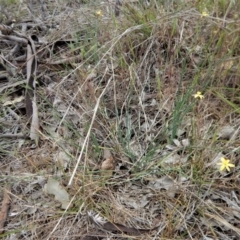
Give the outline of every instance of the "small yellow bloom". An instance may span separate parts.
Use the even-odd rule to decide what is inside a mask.
[[[221,160],[221,162],[216,164],[220,165],[220,171],[222,171],[226,168],[227,171],[230,171],[230,167],[235,167],[235,165],[230,163],[230,160],[226,159],[223,157],[219,160]]]
[[[204,17],[206,17],[210,15],[205,11],[204,10],[201,14],[201,18]]]
[[[96,16],[100,17],[104,16],[102,14],[102,11],[100,10],[98,10],[95,12]]]
[[[193,95],[194,98],[198,98],[203,99],[204,97],[200,91],[197,92],[197,93]]]

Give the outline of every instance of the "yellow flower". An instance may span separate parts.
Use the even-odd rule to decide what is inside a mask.
[[[226,168],[227,171],[230,171],[230,168],[228,167],[235,167],[235,165],[230,163],[230,160],[226,159],[223,157],[219,160],[221,160],[221,162],[216,164],[220,165],[220,171],[222,171]]]
[[[98,10],[95,12],[96,16],[100,17],[104,16],[102,14],[102,11],[100,10]]]
[[[204,97],[200,91],[197,92],[197,93],[193,95],[194,98],[198,98],[203,99]]]
[[[210,15],[206,12],[208,11],[203,11],[201,14],[201,18],[204,17],[206,17]]]

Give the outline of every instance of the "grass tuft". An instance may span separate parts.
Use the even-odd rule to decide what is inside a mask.
[[[58,27],[44,33],[49,46],[39,45],[39,52],[46,51],[39,58],[39,67],[38,104],[41,123],[39,147],[34,146],[30,140],[6,139],[4,135],[18,125],[19,129],[15,133],[27,133],[28,127],[25,123],[24,107],[5,104],[9,96],[13,98],[22,93],[13,86],[1,96],[0,142],[2,182],[12,183],[11,196],[13,200],[10,210],[12,214],[1,237],[9,240],[15,233],[18,239],[74,239],[92,234],[118,239],[222,239],[239,238],[238,218],[239,186],[238,175],[240,131],[240,105],[239,16],[240,4],[236,1],[161,1],[125,1],[120,7],[120,15],[116,17],[112,11],[113,7],[107,0],[101,3],[82,1],[81,8],[71,1],[47,3],[48,22],[54,22]],[[57,179],[70,196],[71,203],[67,209],[63,210],[60,203],[51,196],[41,191],[49,178]],[[121,224],[129,228],[140,229],[141,234],[136,237],[128,231],[102,230],[103,226],[92,223],[89,219],[89,210],[96,221],[100,219],[115,224]],[[15,14],[18,18],[27,15],[25,3],[20,1]],[[230,161],[231,170],[220,171],[219,163],[223,158]],[[33,12],[39,7],[36,3],[33,7]]]

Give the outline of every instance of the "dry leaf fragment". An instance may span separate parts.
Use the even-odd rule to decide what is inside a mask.
[[[110,157],[106,159],[102,162],[101,166],[101,170],[103,170],[102,173],[103,176],[109,178],[107,177],[111,177],[114,169],[113,157]]]
[[[21,97],[17,97],[12,100],[9,100],[3,103],[3,106],[15,105],[16,104],[23,101],[24,100],[24,96],[19,96]]]
[[[104,146],[103,157],[105,159],[112,157],[112,155],[109,149],[105,147]]]
[[[30,134],[30,138],[35,141],[36,146],[38,146],[39,136],[39,124],[38,113],[38,109],[35,101],[32,101],[32,108],[33,112],[31,122]]]
[[[233,60],[228,60],[226,61],[221,64],[221,68],[225,69],[223,70],[227,70],[231,69],[234,64]]]
[[[175,181],[171,178],[167,176],[164,176],[164,177],[157,179],[154,181],[150,182],[149,187],[150,185],[150,188],[157,190],[165,189],[166,191],[166,193],[169,197],[174,198],[178,190],[178,186],[177,188]]]
[[[188,156],[180,156],[179,154],[175,153],[171,154],[169,154],[169,155],[165,157],[162,163],[163,165],[170,164],[182,164],[187,162],[188,158]]]
[[[70,159],[69,155],[65,152],[64,151],[60,151],[57,153],[57,157],[56,159],[58,163],[60,166],[61,167],[62,167],[65,171],[69,163]]]
[[[104,149],[103,155],[105,160],[102,162],[101,167],[102,170],[113,170],[114,168],[114,163],[112,155],[109,149],[105,148]]]
[[[178,147],[181,148],[182,146],[179,140],[175,139],[173,139],[174,144]]]
[[[182,142],[183,147],[188,147],[190,144],[189,139],[184,139],[180,142]]]
[[[56,200],[62,203],[62,209],[67,209],[68,206],[70,201],[69,199],[69,195],[65,189],[61,186],[57,180],[53,179],[48,179],[48,181],[45,185],[43,191],[48,194],[52,194],[54,195]]]
[[[230,139],[232,135],[233,135],[235,131],[234,127],[233,127],[229,125],[225,125],[227,126],[223,126],[218,132],[217,135],[219,139]]]
[[[103,170],[113,170],[114,168],[113,157],[108,157],[110,158],[106,158],[102,163],[101,168]]]

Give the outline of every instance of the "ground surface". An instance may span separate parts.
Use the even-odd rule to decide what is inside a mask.
[[[108,239],[240,239],[240,192],[239,188],[240,136],[240,1],[174,1],[126,2],[116,7],[114,1],[44,1],[15,1],[5,0],[0,3],[0,52],[0,132],[0,183],[1,190],[0,235],[1,239],[81,239],[85,240]]]

